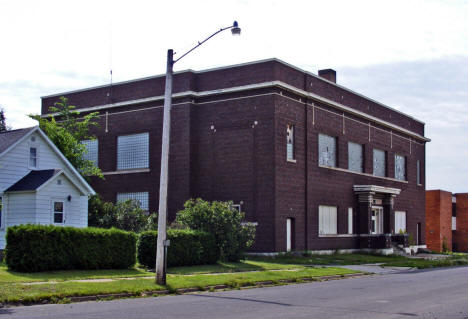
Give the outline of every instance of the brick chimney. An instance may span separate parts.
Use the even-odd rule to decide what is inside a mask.
[[[332,69],[322,69],[324,70],[319,70],[318,73],[319,76],[328,80],[332,82],[336,83],[336,71]]]

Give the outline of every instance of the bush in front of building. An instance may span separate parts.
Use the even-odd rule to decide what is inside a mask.
[[[169,267],[186,266],[208,264],[213,264],[217,262],[219,258],[219,252],[213,235],[206,232],[187,229],[167,229],[167,237],[170,241],[170,246],[168,247],[167,266]],[[139,263],[149,268],[155,268],[156,254],[157,231],[146,231],[139,235],[137,246],[137,258]]]
[[[194,200],[190,199],[184,205],[184,210],[179,211],[176,217],[176,224],[191,228],[205,231],[214,235],[220,252],[220,256],[221,260],[234,261],[239,261],[245,250],[254,243],[256,227],[248,223],[243,223],[245,214],[234,208],[232,202],[222,202],[216,201],[210,202],[199,199]]]
[[[79,269],[123,269],[131,267],[136,263],[136,244],[137,236],[133,233],[115,229],[82,228],[36,225],[21,225],[8,228],[6,236],[5,262],[10,270],[25,272],[34,272],[56,270]]]
[[[132,200],[116,203],[106,202],[98,195],[94,195],[89,198],[88,207],[88,225],[92,227],[106,228],[110,228],[114,227],[120,229],[128,231],[139,232],[146,230],[157,229],[157,214],[153,213],[149,214],[139,207],[139,205],[136,201]]]

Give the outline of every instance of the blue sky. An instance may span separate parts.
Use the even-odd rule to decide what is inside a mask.
[[[40,112],[40,96],[97,85],[107,84],[110,80],[109,72],[112,68],[114,82],[164,73],[167,48],[172,48],[177,52],[182,52],[219,28],[238,20],[242,30],[241,37],[233,37],[227,32],[218,36],[176,64],[175,70],[192,69],[197,70],[275,57],[314,73],[323,68],[334,68],[338,75],[338,83],[418,118],[426,123],[426,135],[433,140],[427,146],[427,189],[440,188],[455,192],[468,192],[468,167],[462,165],[468,158],[466,143],[468,132],[468,24],[468,1],[345,1],[264,1],[260,0],[202,1],[95,1],[21,1],[0,0],[0,24],[2,47],[0,51],[0,106],[4,109],[8,124],[14,128],[35,125],[25,114]]]

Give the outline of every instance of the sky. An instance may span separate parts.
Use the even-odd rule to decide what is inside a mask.
[[[171,48],[180,54],[220,28],[231,25],[236,19],[242,29],[241,37],[232,37],[227,31],[218,35],[176,64],[175,71],[188,69],[199,70],[275,57],[313,73],[320,69],[331,68],[336,70],[338,83],[426,122],[426,136],[433,140],[427,144],[426,189],[443,189],[454,192],[468,192],[468,166],[463,165],[468,159],[468,51],[468,1],[420,1],[416,0],[368,1],[355,0],[303,1],[290,0],[172,1],[134,1],[0,0],[0,107],[4,109],[8,125],[17,128],[36,125],[26,114],[40,113],[41,96],[110,83],[110,69],[116,82],[165,73],[167,49]]]

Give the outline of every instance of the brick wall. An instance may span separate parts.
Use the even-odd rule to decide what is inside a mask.
[[[434,251],[440,252],[443,250],[444,242],[448,250],[452,251],[452,193],[440,190],[431,190],[426,192],[426,243],[428,248]]]
[[[457,228],[455,234],[454,242],[456,242],[458,247],[458,251],[463,252],[468,252],[468,193],[458,193],[454,196],[456,196]]]

